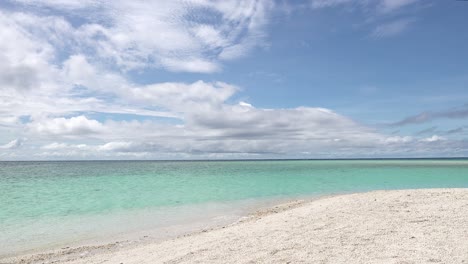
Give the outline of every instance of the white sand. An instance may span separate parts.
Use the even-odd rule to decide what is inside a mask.
[[[145,243],[118,249],[110,246],[89,252],[89,248],[69,250],[25,258],[23,262],[51,263],[55,261],[61,263],[205,263],[468,263],[468,189],[430,189],[426,190],[382,191],[328,197],[309,202],[297,202],[271,209],[267,212],[259,213],[243,221],[226,227],[161,242]]]

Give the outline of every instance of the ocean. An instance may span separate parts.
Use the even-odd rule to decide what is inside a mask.
[[[161,237],[202,227],[209,223],[222,223],[231,221],[260,206],[298,198],[376,190],[424,188],[468,188],[468,159],[408,159],[404,160],[263,160],[241,161],[86,161],[0,162],[0,256],[55,247],[86,240],[99,241],[104,238],[113,238],[130,233],[141,234],[146,233]]]

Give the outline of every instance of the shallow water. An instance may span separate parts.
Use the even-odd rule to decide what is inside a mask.
[[[240,215],[242,211],[253,206],[258,202],[307,196],[385,189],[468,187],[468,159],[453,160],[297,160],[275,161],[89,161],[57,162],[0,162],[0,255],[31,249],[63,244],[85,239],[90,239],[138,230],[160,228],[177,224],[184,225],[216,219],[230,219]]]

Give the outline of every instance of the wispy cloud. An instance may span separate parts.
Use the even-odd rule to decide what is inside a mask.
[[[463,133],[465,130],[465,128],[463,127],[457,127],[459,128],[452,129],[445,132],[445,134],[450,135]]]
[[[373,9],[381,13],[390,13],[411,5],[422,1],[420,0],[371,0],[373,1],[367,0],[309,0],[311,8],[324,8],[342,6],[350,6],[348,5],[357,6]]]
[[[376,27],[371,34],[372,37],[379,38],[383,38],[392,37],[400,34],[409,28],[409,26],[415,21],[411,19],[399,19],[401,20],[397,20],[382,24]]]
[[[434,133],[437,129],[437,126],[432,126],[434,127],[430,127],[426,129],[424,129],[422,130],[417,132],[415,135],[419,135],[417,136],[421,135]]]
[[[438,119],[461,119],[468,118],[468,106],[466,105],[460,108],[451,110],[434,112],[423,112],[419,114],[407,117],[397,122],[390,124],[393,126],[401,126],[415,124],[419,124],[429,122]]]
[[[19,139],[15,139],[3,145],[0,145],[0,149],[8,149],[8,150],[20,148],[23,144],[25,140],[26,139],[20,138]]]
[[[373,1],[365,0],[310,0],[310,6],[312,9],[335,8],[343,7],[348,9],[353,12],[362,13],[364,16],[363,21],[365,21],[364,25],[372,27],[370,35],[375,38],[382,38],[395,36],[407,30],[416,19],[403,15],[402,16],[403,11],[422,1],[419,0],[377,0]]]
[[[57,20],[62,19],[62,27],[67,34],[57,34],[53,36],[59,42],[68,42],[65,49],[78,50],[92,57],[101,58],[103,62],[109,61],[125,69],[139,69],[149,67],[158,67],[173,71],[210,73],[221,70],[223,60],[235,59],[244,56],[256,47],[262,46],[265,41],[265,27],[268,23],[270,11],[274,6],[273,1],[267,0],[243,1],[200,1],[196,0],[184,1],[125,1],[121,0],[108,2],[98,1],[52,1],[18,0],[12,2],[22,6],[34,6],[27,11],[40,14],[41,8],[55,10],[60,13],[49,18]],[[23,27],[29,33],[37,39],[42,32]],[[28,19],[40,25],[39,18],[27,14]],[[81,22],[69,23],[78,13]],[[61,48],[58,44],[54,48]],[[48,33],[55,32],[51,29]]]
[[[380,11],[388,13],[410,5],[420,1],[422,0],[381,0],[379,6]]]
[[[12,8],[0,10],[0,51],[0,121],[2,141],[0,157],[31,158],[93,158],[97,157],[154,158],[181,158],[196,155],[207,157],[227,155],[286,155],[304,153],[316,157],[391,155],[398,153],[424,153],[436,150],[454,149],[454,142],[436,137],[421,138],[397,135],[387,135],[330,109],[315,107],[264,108],[236,99],[241,88],[233,84],[218,81],[160,82],[142,84],[130,76],[129,70],[163,70],[181,72],[211,73],[222,70],[224,64],[247,55],[257,48],[267,45],[267,28],[274,2],[266,0],[226,1],[197,0],[179,1],[110,1],[19,0],[9,2]],[[409,5],[409,1],[391,5],[385,1],[371,4],[367,1],[336,0],[332,1],[311,1],[312,8],[336,7],[354,2],[360,7],[371,5],[374,12],[382,5],[389,13]],[[468,110],[440,113],[425,113],[397,122],[397,126],[444,117],[457,118],[468,115]],[[407,26],[381,26],[375,37],[391,36],[405,30]],[[468,144],[458,142],[457,151],[466,151]],[[374,93],[375,88],[366,88],[363,92]],[[132,116],[123,121],[118,115]],[[266,72],[268,78],[279,78]]]
[[[313,8],[322,8],[338,6],[340,5],[354,3],[359,3],[364,1],[346,0],[310,0],[310,6]]]

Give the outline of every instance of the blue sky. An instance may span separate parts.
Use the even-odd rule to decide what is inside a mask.
[[[256,158],[327,158],[468,156],[468,59],[467,2],[451,0],[386,0],[222,1],[200,0],[172,1],[26,0],[0,2],[0,120],[0,160],[84,159],[179,159]]]

